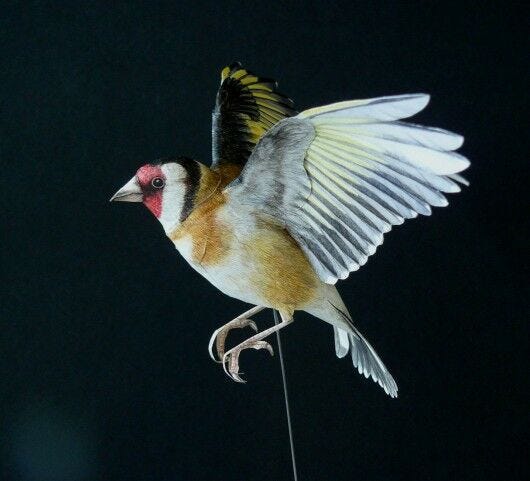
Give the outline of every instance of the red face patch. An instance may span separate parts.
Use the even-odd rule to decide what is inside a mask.
[[[143,193],[143,203],[158,219],[162,212],[162,206],[163,188],[165,184],[165,176],[162,171],[160,166],[156,165],[146,164],[137,170],[136,177]]]

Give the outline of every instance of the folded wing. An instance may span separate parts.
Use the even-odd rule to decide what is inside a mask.
[[[251,208],[256,215],[268,216],[283,224],[301,246],[315,270],[324,281],[333,284],[361,267],[383,241],[383,235],[393,227],[419,214],[430,215],[432,206],[446,206],[445,193],[460,192],[458,182],[466,183],[458,173],[469,167],[469,160],[454,151],[462,145],[464,137],[441,129],[426,127],[400,121],[424,109],[430,99],[427,95],[417,94],[342,102],[305,111],[294,117],[282,120],[263,136],[253,151],[239,178],[227,187],[231,201]]]

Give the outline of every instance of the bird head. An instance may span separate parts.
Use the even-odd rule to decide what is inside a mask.
[[[191,211],[200,177],[200,167],[197,161],[186,158],[177,158],[169,160],[165,160],[159,163],[143,165],[129,181],[113,195],[110,201],[133,202],[142,202],[161,223],[168,233],[187,217]]]

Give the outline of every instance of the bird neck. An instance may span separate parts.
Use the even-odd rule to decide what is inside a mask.
[[[181,217],[183,221],[189,217],[198,207],[204,204],[221,192],[223,188],[235,179],[241,172],[242,168],[238,165],[229,164],[221,166],[213,170],[201,163],[197,162],[199,169],[198,179],[194,188],[193,199],[187,212],[183,212]]]
[[[199,162],[199,176],[195,193],[190,210],[186,213],[185,218],[189,217],[192,212],[201,205],[205,203],[224,187],[222,175]]]
[[[171,209],[163,209],[162,215],[159,219],[167,235],[170,236],[184,225],[194,221],[198,211],[203,210],[223,187],[222,176],[217,172],[213,171],[206,166],[196,161],[190,161],[194,163],[185,166],[188,174],[184,189],[181,188],[175,192],[173,197],[168,197],[168,203],[173,200],[175,206]]]

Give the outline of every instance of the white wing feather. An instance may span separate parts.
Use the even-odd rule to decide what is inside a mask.
[[[431,215],[431,206],[446,206],[448,202],[443,193],[460,192],[459,183],[467,183],[458,173],[469,167],[469,160],[454,151],[462,145],[464,137],[444,130],[399,121],[422,110],[429,103],[429,95],[416,94],[342,102],[307,110],[292,118],[282,120],[263,137],[254,150],[240,177],[228,187],[232,201],[252,206],[255,212],[270,215],[282,222],[302,248],[319,276],[327,283],[334,283],[366,263],[368,258],[383,241],[383,235],[393,227],[419,215]],[[340,354],[345,339],[336,338]]]

